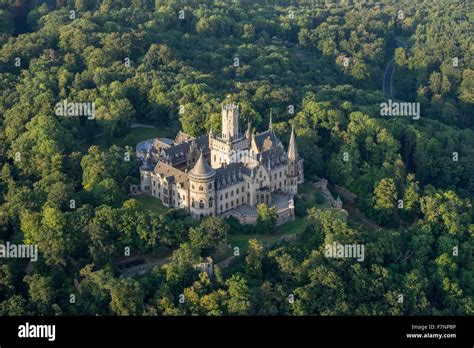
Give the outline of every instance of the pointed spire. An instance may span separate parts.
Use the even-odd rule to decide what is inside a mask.
[[[270,108],[269,124],[269,130],[272,130],[272,108]]]
[[[209,178],[215,175],[215,173],[214,169],[212,169],[204,158],[203,152],[201,150],[200,156],[193,168],[189,171],[189,175],[196,178]]]
[[[251,135],[251,140],[250,145],[251,149],[254,153],[258,153],[259,151],[259,150],[256,143],[254,130],[252,128]]]
[[[298,157],[298,153],[297,148],[294,131],[294,126],[292,126],[292,128],[289,145],[288,150],[288,158],[291,160],[296,160]]]

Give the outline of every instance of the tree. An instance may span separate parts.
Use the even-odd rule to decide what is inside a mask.
[[[251,293],[246,280],[238,275],[233,275],[226,283],[228,290],[227,311],[232,315],[252,315],[252,310]]]
[[[393,179],[389,178],[384,178],[377,184],[374,190],[374,208],[378,210],[392,210],[396,207],[397,195],[396,187]]]
[[[51,306],[53,305],[55,298],[55,292],[52,281],[52,278],[39,275],[40,274],[35,274],[31,276],[25,276],[24,281],[28,286],[28,292],[30,300],[33,306],[41,313],[52,313]]]
[[[262,263],[264,255],[263,252],[263,246],[257,239],[251,239],[248,241],[249,245],[248,253],[245,259],[246,263],[246,270],[250,280],[257,282],[261,280],[263,272],[262,267]]]
[[[258,215],[256,228],[259,233],[267,233],[272,232],[276,225],[277,217],[277,212],[275,206],[269,206],[265,204],[258,204],[257,209]]]
[[[228,224],[222,218],[216,217],[210,217],[203,219],[199,226],[190,228],[189,233],[190,242],[193,247],[201,250],[202,255],[207,255],[216,250],[223,249],[226,245],[227,235],[229,228]]]
[[[144,307],[144,292],[137,280],[130,278],[125,278],[117,281],[111,286],[110,291],[111,299],[110,306],[113,312],[119,315],[125,316],[136,315],[141,315]]]

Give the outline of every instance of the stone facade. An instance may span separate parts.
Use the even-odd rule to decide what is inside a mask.
[[[287,152],[271,128],[271,122],[268,131],[255,134],[249,124],[244,135],[239,130],[239,107],[233,103],[222,107],[222,132],[216,135],[212,128],[209,134],[196,138],[180,132],[172,145],[168,140],[157,139],[142,159],[141,174],[141,191],[159,198],[165,206],[188,209],[194,216],[225,215],[239,207],[255,208],[260,203],[272,205],[272,195],[286,196],[288,204],[280,209],[282,220],[286,221],[294,217],[292,202],[292,197],[297,193],[299,184],[304,182],[303,161],[298,155],[295,135],[293,128]]]

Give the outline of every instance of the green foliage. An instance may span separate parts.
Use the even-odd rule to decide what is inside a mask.
[[[272,206],[269,206],[265,204],[258,204],[257,207],[258,216],[257,219],[256,229],[258,233],[269,233],[273,231],[276,225],[277,218],[277,214],[276,207]]]
[[[394,20],[400,4],[391,0],[376,8],[373,1],[361,6],[355,2],[309,5],[304,0],[293,6],[295,19],[288,17],[288,7],[271,2],[250,4],[224,2],[185,5],[185,20],[175,20],[180,7],[173,1],[80,1],[75,1],[76,20],[70,20],[69,5],[29,1],[0,5],[0,239],[38,245],[39,260],[29,267],[22,261],[0,265],[0,315],[59,314],[106,315],[434,315],[473,315],[473,254],[470,232],[473,228],[472,198],[474,193],[473,70],[469,0],[404,3],[405,20]],[[306,216],[302,223],[275,228],[276,208],[259,205],[257,226],[242,226],[234,219],[207,218],[199,223],[181,209],[164,209],[143,198],[129,199],[130,186],[140,180],[133,145],[144,138],[174,134],[179,129],[196,136],[220,128],[219,111],[227,96],[240,104],[242,126],[249,121],[258,132],[267,128],[271,108],[275,133],[286,145],[291,124],[295,126],[299,153],[304,160],[306,183],[325,177],[357,195],[347,220],[333,210],[318,210],[328,204],[307,187],[295,200],[297,216]],[[386,101],[380,90],[386,64],[394,58],[394,100],[421,102],[421,120],[380,117],[380,103]],[[172,252],[171,262],[141,277],[120,279],[116,263],[128,246],[134,254],[152,258],[164,251]],[[236,266],[216,270],[215,279],[196,271],[194,265],[226,245],[228,241],[241,247],[243,258]],[[364,243],[366,252],[365,262],[324,258],[325,243]],[[53,105],[64,101],[95,103],[96,118],[56,116]],[[289,234],[284,228],[298,230],[299,239],[263,250],[261,245],[275,242],[280,235]],[[374,230],[351,219],[361,213],[381,225]],[[79,301],[73,307],[66,299],[75,283]],[[135,126],[135,122],[157,126],[148,132]],[[397,47],[394,36],[408,44],[405,48]],[[185,293],[186,304],[179,303],[180,293]],[[254,238],[244,253],[250,233]],[[404,303],[399,303],[398,294],[404,293]]]

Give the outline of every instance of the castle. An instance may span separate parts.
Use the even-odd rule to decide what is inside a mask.
[[[174,140],[160,138],[154,139],[145,152],[138,153],[142,160],[140,171],[141,182],[140,187],[141,191],[159,198],[165,206],[187,209],[195,217],[210,216],[234,216],[242,223],[255,223],[258,216],[256,206],[261,203],[276,206],[278,215],[277,224],[283,223],[294,218],[293,196],[297,193],[299,184],[303,183],[303,161],[298,154],[294,130],[292,130],[287,152],[272,130],[271,116],[268,130],[256,135],[249,124],[244,134],[239,132],[239,108],[234,103],[222,106],[222,133],[217,135],[211,127],[209,134],[194,138],[187,134],[180,132]]]

